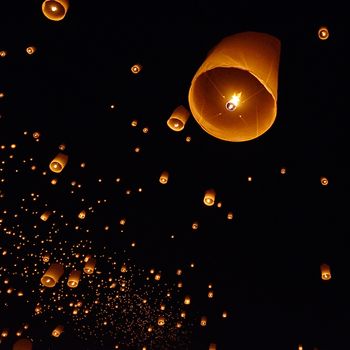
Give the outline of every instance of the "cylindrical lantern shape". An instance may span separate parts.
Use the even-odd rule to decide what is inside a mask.
[[[168,182],[169,174],[167,171],[163,171],[161,174],[160,179],[159,177],[159,182],[162,184],[166,184]]]
[[[61,264],[57,263],[53,263],[45,273],[41,279],[41,282],[44,286],[49,287],[54,287],[64,272],[64,268]]]
[[[188,109],[186,109],[182,104],[175,109],[170,117],[167,121],[167,123],[168,127],[172,129],[174,131],[179,131],[183,130],[186,123],[190,115],[190,113]]]
[[[323,280],[327,280],[331,279],[331,275],[330,266],[327,264],[323,264],[320,266],[321,272],[321,277]]]
[[[209,134],[222,140],[236,142],[247,141],[258,137],[267,131],[275,121],[277,109],[278,72],[280,52],[280,40],[275,37],[265,33],[253,32],[243,32],[226,37],[220,41],[210,52],[196,73],[192,80],[189,92],[189,104],[193,116],[200,126]]]
[[[68,160],[68,155],[62,153],[58,153],[55,158],[51,161],[49,167],[52,172],[59,173],[62,171],[66,164]]]
[[[13,345],[13,350],[32,350],[32,342],[28,339],[24,339],[18,339]]]
[[[67,0],[45,0],[42,4],[42,11],[45,16],[49,19],[54,21],[58,21],[62,20],[65,16],[67,12],[69,5],[69,1]]]
[[[88,261],[85,262],[84,268],[84,272],[87,274],[92,274],[94,271],[96,263],[96,259],[91,257],[90,257]]]
[[[81,272],[82,271],[76,270],[72,270],[70,273],[68,280],[67,285],[72,288],[76,288],[78,285],[80,280]]]
[[[54,330],[52,332],[52,336],[57,337],[59,337],[62,333],[64,331],[64,327],[63,325],[59,325],[57,326],[56,326]]]
[[[204,196],[203,201],[205,205],[210,206],[214,205],[215,201],[216,192],[212,189],[210,189],[206,191]]]
[[[47,220],[50,216],[52,213],[51,211],[45,211],[42,215],[41,213],[40,219],[43,221],[47,221]]]

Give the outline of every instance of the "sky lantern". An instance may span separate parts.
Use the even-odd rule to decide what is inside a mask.
[[[44,286],[49,287],[54,287],[64,272],[64,267],[59,263],[53,263],[45,273],[41,279],[41,282]]]
[[[331,275],[330,266],[327,264],[321,264],[320,268],[321,270],[321,276],[322,280],[329,280],[331,279]]]
[[[68,160],[68,155],[62,153],[58,153],[55,158],[51,161],[49,167],[51,171],[56,173],[60,173],[66,165],[66,164]]]
[[[215,197],[216,195],[215,190],[211,189],[210,189],[206,191],[204,196],[203,201],[205,205],[210,206],[214,205],[215,201]]]
[[[168,181],[169,173],[167,171],[163,171],[160,176],[159,181],[162,184],[166,184]]]
[[[23,339],[18,339],[13,345],[13,346],[12,350],[32,350],[32,343],[29,339],[21,338]]]
[[[329,32],[327,27],[323,26],[321,26],[318,31],[318,36],[320,40],[327,40],[329,37]]]
[[[190,115],[190,111],[182,105],[179,105],[173,112],[167,121],[167,123],[168,127],[174,131],[179,131],[183,130],[186,123]]]
[[[57,326],[56,326],[54,330],[52,332],[52,336],[57,337],[59,337],[62,333],[64,331],[64,327],[63,325],[59,325]]]
[[[86,261],[85,262],[84,269],[83,269],[86,274],[92,274],[94,271],[96,263],[96,259],[92,257],[91,257]]]
[[[59,21],[65,18],[69,5],[69,1],[67,0],[45,0],[42,4],[42,11],[45,16],[46,17],[51,20],[55,21]]]
[[[266,33],[254,32],[243,32],[225,37],[213,48],[197,71],[192,80],[188,96],[190,109],[194,118],[207,133],[215,137],[226,141],[237,142],[252,140],[258,137],[267,131],[275,121],[277,110],[278,71],[280,54],[280,40]]]
[[[70,273],[67,284],[70,288],[76,288],[78,285],[80,280],[81,272],[82,271],[76,270],[72,270]]]
[[[52,212],[48,210],[41,214],[40,219],[43,221],[47,221],[50,216],[51,216]]]

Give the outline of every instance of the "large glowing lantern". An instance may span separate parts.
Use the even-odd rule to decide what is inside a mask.
[[[44,286],[49,287],[54,287],[64,272],[64,267],[59,263],[53,263],[45,273],[41,279],[41,282]]]
[[[51,20],[55,21],[59,21],[63,19],[66,15],[69,5],[69,1],[67,0],[45,0],[42,4],[42,11],[45,16],[46,17]]]
[[[50,162],[49,167],[51,171],[56,173],[60,173],[66,165],[66,164],[68,160],[68,155],[62,153],[58,153],[54,159]]]
[[[220,41],[210,52],[194,76],[189,91],[189,104],[193,116],[200,126],[209,134],[217,138],[227,141],[238,142],[251,140],[258,137],[267,131],[275,121],[277,109],[278,72],[280,52],[280,41],[275,37],[265,33],[253,32],[243,32],[226,37]]]
[[[22,338],[24,339],[18,339],[13,345],[13,346],[12,350],[32,350],[32,342],[28,339]]]
[[[179,131],[183,130],[186,123],[190,115],[190,112],[182,105],[181,105],[176,108],[175,109],[167,121],[167,123],[168,127],[172,129],[174,131]]]
[[[69,276],[68,280],[67,285],[72,288],[76,288],[78,285],[80,280],[81,272],[82,271],[76,270],[72,270]]]

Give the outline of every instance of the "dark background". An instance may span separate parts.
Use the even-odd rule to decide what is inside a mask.
[[[7,50],[7,55],[0,59],[0,92],[6,94],[0,100],[0,135],[2,176],[0,206],[2,218],[0,248],[8,254],[1,254],[0,289],[1,303],[0,326],[10,332],[0,345],[10,350],[18,330],[26,321],[30,326],[23,334],[33,340],[33,349],[112,349],[119,343],[121,349],[208,349],[210,343],[217,343],[217,349],[297,349],[299,344],[305,349],[334,350],[348,348],[350,339],[348,233],[348,89],[347,85],[348,61],[346,55],[348,32],[345,6],[336,3],[303,5],[294,3],[277,6],[265,1],[255,4],[196,1],[161,3],[72,1],[65,19],[54,23],[43,16],[40,1],[27,0],[22,2],[2,2],[0,6],[0,50]],[[260,31],[276,36],[281,42],[277,112],[276,121],[266,133],[254,140],[238,143],[219,140],[207,134],[191,116],[182,132],[176,133],[167,127],[166,121],[178,104],[188,107],[188,92],[192,78],[210,50],[225,36],[245,31]],[[124,327],[132,317],[142,322],[144,315],[133,308],[135,295],[131,290],[125,298],[125,319],[105,300],[101,302],[102,317],[97,311],[81,322],[68,313],[53,311],[52,289],[41,294],[40,278],[48,266],[43,264],[40,257],[44,249],[71,267],[75,264],[63,255],[84,240],[97,257],[102,279],[106,280],[114,253],[119,265],[123,259],[146,274],[153,266],[163,273],[159,288],[154,291],[144,279],[129,276],[141,291],[151,288],[148,300],[158,300],[168,287],[175,291],[169,303],[171,321],[152,341],[143,337],[148,325]],[[64,281],[57,293],[64,302],[83,291],[86,304],[92,303],[99,289],[101,300],[112,292],[96,277],[88,287],[82,283],[69,297]],[[64,143],[69,160],[55,187],[49,183],[54,176],[47,166]],[[186,294],[192,295],[192,302],[178,340],[170,340]],[[202,195],[209,188],[214,188],[222,207],[205,207]],[[320,266],[323,262],[330,264],[332,280],[321,281]],[[45,207],[57,211],[45,224],[38,218]],[[324,25],[328,27],[331,36],[324,42],[317,37],[317,30]],[[65,332],[57,339],[50,335],[57,323],[65,323]],[[99,323],[106,315],[114,320],[107,333]],[[84,221],[77,219],[77,212],[89,206],[93,208]],[[162,170],[169,170],[169,182],[162,186],[158,180]],[[182,268],[184,289],[177,289],[177,268]],[[129,70],[136,62],[144,68],[136,76]],[[207,299],[208,283],[213,283],[214,299]],[[44,312],[36,316],[33,311],[40,300]],[[203,314],[209,319],[206,328],[198,325]],[[7,293],[6,277],[15,290],[11,295]],[[37,47],[33,56],[25,53],[28,46]],[[326,176],[330,183],[323,187],[319,179]],[[150,311],[150,317],[156,323],[157,311]],[[233,221],[227,220],[227,211],[233,211]],[[22,298],[15,295],[19,289],[26,292]],[[223,310],[228,310],[228,319],[221,318]],[[120,218],[126,218],[125,228],[119,224]],[[199,222],[198,230],[192,230],[191,224]],[[40,131],[39,142],[31,135]],[[72,185],[72,180],[82,185],[80,189]],[[131,126],[132,119],[139,121],[136,127]],[[31,193],[40,195],[35,202]]]

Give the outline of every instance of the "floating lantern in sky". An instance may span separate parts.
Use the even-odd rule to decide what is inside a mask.
[[[323,26],[319,28],[318,32],[318,36],[320,40],[325,40],[329,38],[329,32],[327,27]]]
[[[210,206],[214,205],[215,201],[216,192],[212,189],[210,189],[205,192],[205,193],[203,201],[205,205]]]
[[[321,176],[320,181],[323,186],[327,186],[328,184],[328,179],[326,177],[322,177]]]
[[[321,270],[321,276],[322,280],[329,280],[331,279],[331,275],[330,266],[327,264],[321,264],[320,268]]]
[[[45,211],[42,215],[41,213],[40,219],[43,221],[47,221],[50,216],[51,216],[52,212],[50,211]]]
[[[137,74],[140,73],[141,69],[142,71],[142,65],[138,63],[136,64],[135,64],[131,67],[131,71],[133,74]]]
[[[59,21],[65,18],[69,5],[69,1],[67,0],[45,0],[42,4],[42,11],[45,16],[46,17],[51,20],[55,21]]]
[[[78,217],[80,219],[84,219],[86,216],[86,212],[87,211],[83,210],[79,212]]]
[[[26,50],[27,54],[32,55],[36,50],[37,49],[33,46],[30,46],[26,48]]]
[[[81,271],[77,270],[72,270],[69,276],[67,284],[70,288],[76,288],[78,286],[81,274]]]
[[[13,346],[12,350],[32,350],[32,342],[28,339],[22,338],[24,339],[18,339],[13,345]]]
[[[159,182],[162,184],[166,184],[168,181],[169,173],[167,171],[163,171],[161,174],[160,179],[159,177]]]
[[[59,325],[57,326],[56,326],[54,330],[52,332],[52,336],[57,337],[59,337],[62,333],[64,331],[64,327],[63,325]]]
[[[173,112],[167,121],[167,123],[168,127],[172,129],[174,131],[179,131],[183,130],[186,123],[190,115],[190,113],[188,109],[186,109],[183,105],[179,105]]]
[[[225,37],[210,52],[192,79],[188,97],[191,112],[198,124],[209,134],[215,137],[226,141],[239,142],[255,139],[267,131],[275,121],[277,110],[278,71],[280,52],[280,40],[266,33],[252,32],[243,32]]]
[[[94,271],[96,263],[96,259],[92,257],[90,257],[87,261],[83,260],[85,261],[84,269],[83,269],[86,274],[92,274]]]
[[[41,283],[45,286],[50,288],[54,287],[64,272],[64,268],[61,264],[57,263],[53,263],[45,273],[41,279]]]
[[[62,153],[58,153],[55,158],[51,161],[49,167],[51,171],[56,173],[60,173],[66,165],[66,164],[68,160],[68,155]]]

